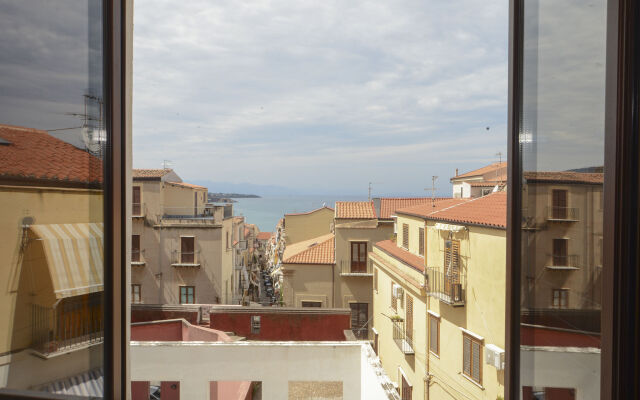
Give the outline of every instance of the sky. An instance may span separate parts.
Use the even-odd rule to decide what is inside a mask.
[[[457,167],[461,172],[471,170],[506,157],[508,14],[508,2],[503,0],[339,1],[202,1],[135,0],[134,9],[133,163],[135,168],[160,168],[166,159],[185,181],[281,186],[283,193],[366,195],[371,181],[374,195],[408,194],[425,195],[424,188],[431,187],[431,175],[439,176],[436,186],[439,193],[450,193],[449,179]]]

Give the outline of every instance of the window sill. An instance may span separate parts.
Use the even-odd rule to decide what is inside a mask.
[[[431,355],[437,358],[437,359],[441,359],[440,358],[439,354],[434,353],[433,351],[429,350],[430,355]]]
[[[459,372],[460,375],[473,384],[482,390],[486,390],[485,389],[481,384],[474,380],[473,379],[462,372]]]

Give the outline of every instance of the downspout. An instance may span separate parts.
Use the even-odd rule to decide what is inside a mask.
[[[335,264],[336,263],[332,264],[332,306],[330,307],[335,308]]]
[[[429,400],[430,396],[430,383],[431,379],[430,370],[430,354],[431,332],[429,328],[429,322],[430,318],[429,314],[430,304],[430,297],[428,294],[428,279],[426,263],[426,245],[425,248],[425,270],[423,275],[424,281],[424,286],[426,293],[426,307],[425,314],[426,312],[425,324],[427,335],[426,351],[425,364],[425,369],[426,375],[424,379],[425,389],[425,400]],[[425,236],[425,242],[426,240],[426,234]]]

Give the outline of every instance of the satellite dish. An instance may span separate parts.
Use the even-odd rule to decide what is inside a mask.
[[[106,133],[104,130],[86,126],[82,128],[82,138],[86,148],[90,152],[96,154],[100,154],[103,143],[106,141]]]

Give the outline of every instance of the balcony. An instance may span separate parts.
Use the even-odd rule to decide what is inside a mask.
[[[461,271],[457,271],[457,273],[448,273],[443,272],[444,268],[432,267],[427,269],[428,291],[428,295],[438,299],[447,304],[454,306],[464,306],[466,297],[466,275]]]
[[[560,255],[548,254],[547,261],[546,269],[553,270],[579,270],[579,257],[577,254],[573,255]]]
[[[61,353],[80,349],[102,343],[104,335],[103,330],[103,321],[101,297],[92,295],[88,298],[82,295],[75,298],[64,299],[55,307],[46,307],[34,304],[31,305],[32,319],[32,337],[31,348],[45,358]]]
[[[132,218],[143,218],[145,217],[147,213],[147,209],[145,204],[143,203],[133,203],[132,206]]]
[[[340,276],[373,276],[373,266],[371,260],[367,258],[366,262],[353,262],[350,260],[340,260]]]
[[[171,264],[172,267],[200,267],[200,251],[198,250],[190,252],[184,252],[177,250],[172,251]]]
[[[408,334],[405,330],[405,324],[404,320],[392,320],[393,328],[393,338],[394,342],[398,345],[399,349],[406,355],[411,355],[415,354],[413,347],[412,333]]]
[[[131,263],[130,261],[131,266],[143,266],[147,263],[144,260],[142,256],[143,250],[139,249],[133,249],[132,247],[131,254]]]
[[[579,217],[579,208],[567,207],[548,206],[546,209],[546,218],[548,221],[571,222],[577,222]]]

